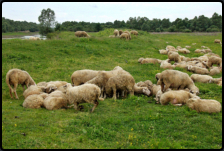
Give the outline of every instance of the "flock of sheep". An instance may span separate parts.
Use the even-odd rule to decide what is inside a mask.
[[[126,98],[128,93],[131,96],[141,94],[148,96],[155,96],[156,103],[159,103],[163,105],[171,104],[177,106],[181,106],[185,104],[190,108],[199,112],[221,112],[221,104],[215,100],[202,99],[197,96],[199,93],[199,89],[195,86],[194,82],[212,83],[216,83],[221,86],[222,84],[222,77],[218,78],[213,78],[207,74],[214,75],[220,73],[222,70],[222,58],[207,48],[202,51],[194,51],[197,52],[209,52],[201,57],[190,58],[179,55],[179,53],[191,53],[187,48],[192,47],[187,45],[185,49],[179,46],[175,47],[168,45],[165,50],[159,50],[160,54],[167,54],[168,59],[164,60],[153,58],[139,58],[138,62],[142,64],[147,63],[159,63],[161,68],[168,69],[156,74],[157,84],[153,84],[150,80],[142,81],[136,83],[132,75],[119,66],[117,66],[112,70],[108,71],[100,70],[101,71],[87,69],[75,71],[71,76],[71,83],[64,81],[39,82],[37,85],[28,72],[18,69],[12,69],[7,72],[6,77],[6,82],[9,88],[11,98],[13,99],[13,92],[15,96],[17,100],[18,98],[16,91],[18,84],[22,84],[23,90],[23,95],[25,99],[23,103],[23,107],[30,108],[39,108],[43,107],[49,110],[64,108],[69,108],[73,106],[75,110],[80,110],[84,107],[79,103],[90,103],[94,105],[90,112],[93,112],[99,103],[98,100],[103,102],[105,98],[110,97],[116,100],[119,97]],[[124,36],[127,40],[131,40],[131,34],[138,35],[137,31],[119,31],[116,29],[113,36],[123,38]],[[176,70],[172,70],[176,67],[182,67],[197,74],[191,74],[191,77],[186,73]],[[74,33],[78,37],[91,37],[84,31],[78,31]],[[212,64],[216,64],[220,67],[213,67]],[[173,65],[169,61],[176,61]],[[217,43],[218,39],[214,41]],[[26,84],[27,89],[24,88]]]

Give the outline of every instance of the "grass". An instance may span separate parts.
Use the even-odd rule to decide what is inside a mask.
[[[214,35],[199,35],[191,33],[174,34],[170,35],[162,34],[151,34],[140,31],[138,37],[133,36],[130,41],[122,40],[118,38],[109,38],[108,36],[114,34],[107,31],[103,31],[100,33],[89,33],[92,38],[78,38],[74,36],[74,32],[61,32],[58,37],[53,40],[43,40],[33,41],[17,39],[2,40],[2,148],[7,149],[32,149],[39,148],[44,149],[91,148],[103,148],[142,149],[146,148],[153,149],[220,149],[222,146],[222,112],[210,114],[208,113],[198,113],[194,110],[190,110],[187,106],[178,107],[170,105],[164,106],[155,103],[153,97],[139,96],[135,96],[124,99],[119,99],[115,101],[110,98],[99,102],[98,106],[93,113],[88,112],[93,106],[89,104],[83,104],[85,110],[81,111],[77,111],[73,109],[62,109],[50,111],[44,108],[38,109],[33,109],[23,108],[22,104],[24,100],[22,87],[18,85],[17,92],[20,100],[10,99],[9,90],[5,80],[6,73],[13,68],[17,68],[25,70],[32,76],[36,83],[43,81],[54,81],[58,80],[70,82],[70,77],[74,71],[83,69],[104,70],[111,70],[118,65],[132,74],[136,82],[150,80],[156,84],[155,74],[164,70],[160,68],[158,64],[144,64],[142,65],[137,62],[140,57],[156,58],[165,60],[168,56],[159,54],[159,49],[164,49],[167,44],[183,47],[187,45],[191,45],[190,50],[191,54],[181,54],[188,57],[200,56],[204,54],[195,54],[194,50],[201,47],[203,45],[209,47],[213,52],[222,56],[222,47],[218,44],[213,43],[214,39],[222,39],[222,34]],[[200,90],[200,97],[204,99],[214,99],[222,103],[222,87],[212,84],[194,83]],[[192,74],[184,69],[178,68],[176,70]],[[222,76],[222,72],[212,77],[216,78]],[[149,101],[153,101],[153,103],[146,103]],[[192,43],[197,43],[196,45],[192,45]]]

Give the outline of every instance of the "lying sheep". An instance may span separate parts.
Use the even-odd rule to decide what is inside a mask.
[[[89,35],[84,31],[76,31],[75,34],[75,36],[80,37],[90,37],[90,35]]]
[[[171,51],[179,51],[175,49],[176,48],[170,45],[167,45],[166,50]]]
[[[160,51],[159,49],[160,54],[168,54],[168,50],[161,49]]]
[[[28,72],[18,69],[12,69],[8,71],[6,75],[6,82],[9,88],[10,95],[13,100],[13,98],[12,93],[14,92],[16,99],[19,99],[17,93],[16,94],[16,89],[19,83],[20,84],[21,84],[23,88],[23,93],[25,90],[24,85],[26,85],[27,89],[29,85],[36,85],[36,84],[32,78],[29,74]],[[14,89],[12,89],[11,85],[14,86]]]
[[[219,81],[217,85],[220,86],[222,86],[222,81]]]
[[[31,109],[37,108],[35,109],[40,108],[43,106],[44,99],[49,95],[47,93],[43,93],[41,94],[36,94],[30,95],[25,99],[23,103],[23,107],[28,108],[33,108]]]
[[[177,46],[176,49],[178,50],[183,48],[181,46]]]
[[[43,107],[44,107],[49,110],[53,110],[63,108],[61,107],[68,108],[67,106],[68,102],[68,98],[67,98],[66,94],[59,90],[57,90],[51,93],[44,99],[43,103]]]
[[[212,76],[217,74],[221,73],[222,69],[221,67],[211,67],[209,74],[210,75]]]
[[[135,84],[134,87],[134,93],[137,94],[143,94],[147,96],[150,96],[151,92],[150,91],[147,87],[140,87],[136,85],[138,84]]]
[[[78,70],[74,72],[71,76],[71,80],[72,84],[74,84],[76,86],[83,84],[88,81],[95,77],[95,75],[96,77],[99,71],[93,70],[85,69],[83,70]]]
[[[144,58],[142,58],[142,57],[138,59],[138,62],[141,63],[141,62]]]
[[[142,60],[141,63],[141,64],[154,63],[152,64],[160,63],[160,60],[155,58],[146,58]]]
[[[207,62],[208,61],[208,57],[205,53],[205,55],[199,57],[191,58],[192,61],[202,61],[200,62],[204,61]]]
[[[214,78],[212,79],[212,83],[218,84],[222,81],[222,77],[218,78]]]
[[[157,81],[157,85],[161,85],[161,89],[163,93],[164,92],[169,88],[178,89],[182,89],[189,88],[191,93],[195,94],[199,94],[199,90],[194,84],[194,83],[187,73],[182,72],[177,70],[173,70],[167,69],[159,74],[159,80]],[[165,84],[165,88],[164,86]]]
[[[184,90],[171,90],[169,91],[168,91],[162,94],[160,98],[160,101],[161,105],[166,105],[170,103],[175,106],[181,106],[187,102],[189,98],[199,98],[199,97]]]
[[[196,48],[195,53],[205,53],[207,52],[203,49],[197,49]]]
[[[173,51],[168,51],[168,59],[169,57],[170,61],[181,62],[181,61],[180,57],[178,53]]]
[[[221,44],[221,40],[219,39],[215,39],[214,43],[218,43]]]
[[[172,64],[176,67],[187,69],[187,62],[186,61],[182,61],[178,63],[177,63]]]
[[[44,88],[47,84],[47,82],[43,81],[44,82],[40,82],[35,85],[39,86],[44,86]]]
[[[196,43],[192,43],[192,45],[196,45]]]
[[[205,68],[203,68],[195,66],[190,65],[188,66],[187,67],[188,71],[192,71],[193,73],[202,74],[209,74],[209,71]]]
[[[65,85],[66,84],[68,83],[65,81],[51,81],[47,82],[47,83],[45,87],[46,87],[46,93],[49,93],[53,90],[51,89],[55,90],[61,86]]]
[[[207,75],[195,74],[193,74],[189,77],[195,82],[207,83],[211,83],[213,79],[211,76]]]
[[[119,36],[119,31],[116,29],[115,28],[113,35],[114,33],[115,37],[119,37],[120,35]]]
[[[126,93],[128,92],[131,94],[129,95],[134,95],[134,89],[135,81],[133,77],[129,74],[118,74],[118,75],[111,77],[106,84],[105,89],[107,95],[109,96],[113,95],[113,99],[116,100],[116,94],[117,90],[125,91],[125,96],[123,97],[126,97]]]
[[[130,30],[130,33],[136,35],[137,37],[138,33],[136,30],[132,30],[131,32]]]
[[[206,112],[210,113],[219,112],[221,111],[221,106],[220,102],[219,102],[215,100],[205,99],[195,98],[191,98],[186,101],[186,105],[190,108],[197,111],[198,112]]]
[[[190,48],[192,47],[190,46],[185,46],[185,48],[189,49]]]
[[[178,54],[179,52],[182,53],[187,54],[191,52],[187,49],[185,48],[181,48],[183,49],[178,49]]]
[[[165,59],[167,60],[163,60],[160,65],[160,68],[167,69],[171,69],[175,68],[175,65],[171,65],[173,64],[169,63],[170,59]]]
[[[29,96],[35,94],[40,94],[45,93],[46,89],[44,86],[40,86],[32,85],[29,87],[28,86],[28,90],[27,88],[23,93],[23,95],[25,99]]]
[[[191,58],[180,55],[179,55],[181,59],[181,61],[187,61],[185,62],[191,61]]]
[[[157,101],[155,102],[157,104],[160,103],[160,98],[161,98],[161,96],[164,93],[161,91],[161,89],[156,93],[156,95],[155,95],[156,97],[154,98]],[[168,88],[166,92],[172,90],[169,88],[169,89]],[[161,88],[161,87],[160,87]]]
[[[147,80],[143,82],[141,81],[135,84],[139,87],[146,87],[150,90],[153,84],[150,80]]]
[[[80,106],[78,106],[80,102],[81,103],[89,103],[94,104],[93,108],[89,111],[92,112],[93,112],[98,105],[100,103],[97,100],[103,101],[104,100],[103,98],[99,98],[100,96],[101,91],[99,87],[94,84],[85,84],[78,86],[71,87],[73,86],[69,83],[67,83],[67,84],[63,86],[63,90],[62,92],[66,93],[66,95],[69,101],[67,102],[70,104],[74,104],[74,108],[75,110],[79,110],[84,107]]]
[[[130,40],[129,37],[130,36],[126,33],[122,33],[120,36],[120,38],[125,38],[126,40]]]
[[[210,52],[211,54],[212,50],[208,48],[206,49],[204,49],[206,53],[209,53]]]
[[[218,66],[222,67],[222,58],[215,56],[211,56],[210,58],[209,56],[208,63],[208,67],[212,67],[213,64],[217,64]]]
[[[116,36],[114,35],[109,35],[110,38],[114,38]]]
[[[201,46],[201,48],[207,48],[205,46]]]

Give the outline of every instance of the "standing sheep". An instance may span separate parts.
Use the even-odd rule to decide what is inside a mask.
[[[206,112],[210,113],[219,112],[221,111],[221,106],[220,102],[219,102],[215,100],[204,99],[196,98],[191,98],[186,101],[186,105],[190,108],[197,111],[198,112]]]
[[[84,31],[76,31],[75,34],[75,36],[80,37],[90,37],[90,35],[89,35]]]
[[[219,39],[215,39],[214,43],[218,43],[221,44],[221,40]]]
[[[13,100],[12,92],[14,92],[16,99],[19,99],[16,92],[16,87],[17,89],[18,84],[21,84],[23,88],[23,93],[25,90],[24,85],[26,85],[27,89],[29,85],[36,85],[36,84],[32,78],[29,74],[28,72],[18,69],[12,69],[8,71],[6,75],[6,82],[9,88],[10,95]],[[11,85],[15,86],[14,87],[14,89],[12,89]]]
[[[120,38],[126,38],[124,39],[129,40],[129,35],[126,33],[122,33],[120,36]]]
[[[73,86],[69,83],[67,83],[67,84],[63,86],[63,92],[67,94],[66,95],[69,101],[69,104],[74,104],[74,109],[77,110],[78,110],[84,107],[80,106],[79,105],[78,107],[79,103],[89,103],[94,104],[93,108],[89,111],[92,112],[93,112],[98,105],[100,103],[97,100],[103,101],[104,100],[103,98],[99,98],[101,92],[99,87],[93,84],[84,84],[79,86],[71,87]]]
[[[181,62],[181,59],[178,53],[177,52],[169,51],[168,52],[168,59],[169,57],[170,61]]]
[[[119,36],[119,32],[116,28],[114,31],[114,33],[115,37],[119,37],[120,35]]]
[[[161,88],[162,92],[165,92],[168,88],[181,89],[189,88],[191,93],[195,94],[199,94],[199,89],[195,86],[193,81],[189,76],[188,74],[177,70],[172,70],[168,69],[160,73],[159,78],[158,82],[157,80],[157,85],[161,85]],[[164,86],[165,84],[165,88]]]
[[[131,40],[131,35],[129,31],[125,31],[122,33],[127,33],[129,36],[129,40]]]

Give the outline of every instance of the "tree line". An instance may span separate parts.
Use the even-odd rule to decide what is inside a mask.
[[[203,15],[197,17],[196,15],[193,19],[183,18],[185,19],[178,18],[174,21],[172,22],[168,19],[170,18],[159,19],[155,18],[151,20],[150,20],[146,17],[131,17],[125,22],[123,19],[122,21],[116,20],[113,22],[99,23],[89,22],[79,21],[81,22],[71,21],[66,21],[61,24],[57,22],[56,21],[54,30],[57,31],[57,30],[62,31],[74,31],[83,30],[89,32],[96,32],[102,30],[106,28],[126,28],[138,30],[141,30],[149,32],[167,32],[165,31],[172,32],[218,32],[222,31],[222,16],[216,13],[216,12],[211,16],[213,17],[209,18]],[[31,32],[35,31],[39,31],[41,27],[41,24],[37,24],[32,22],[20,21],[15,21],[2,17],[2,32],[6,32],[21,31],[29,30]]]

